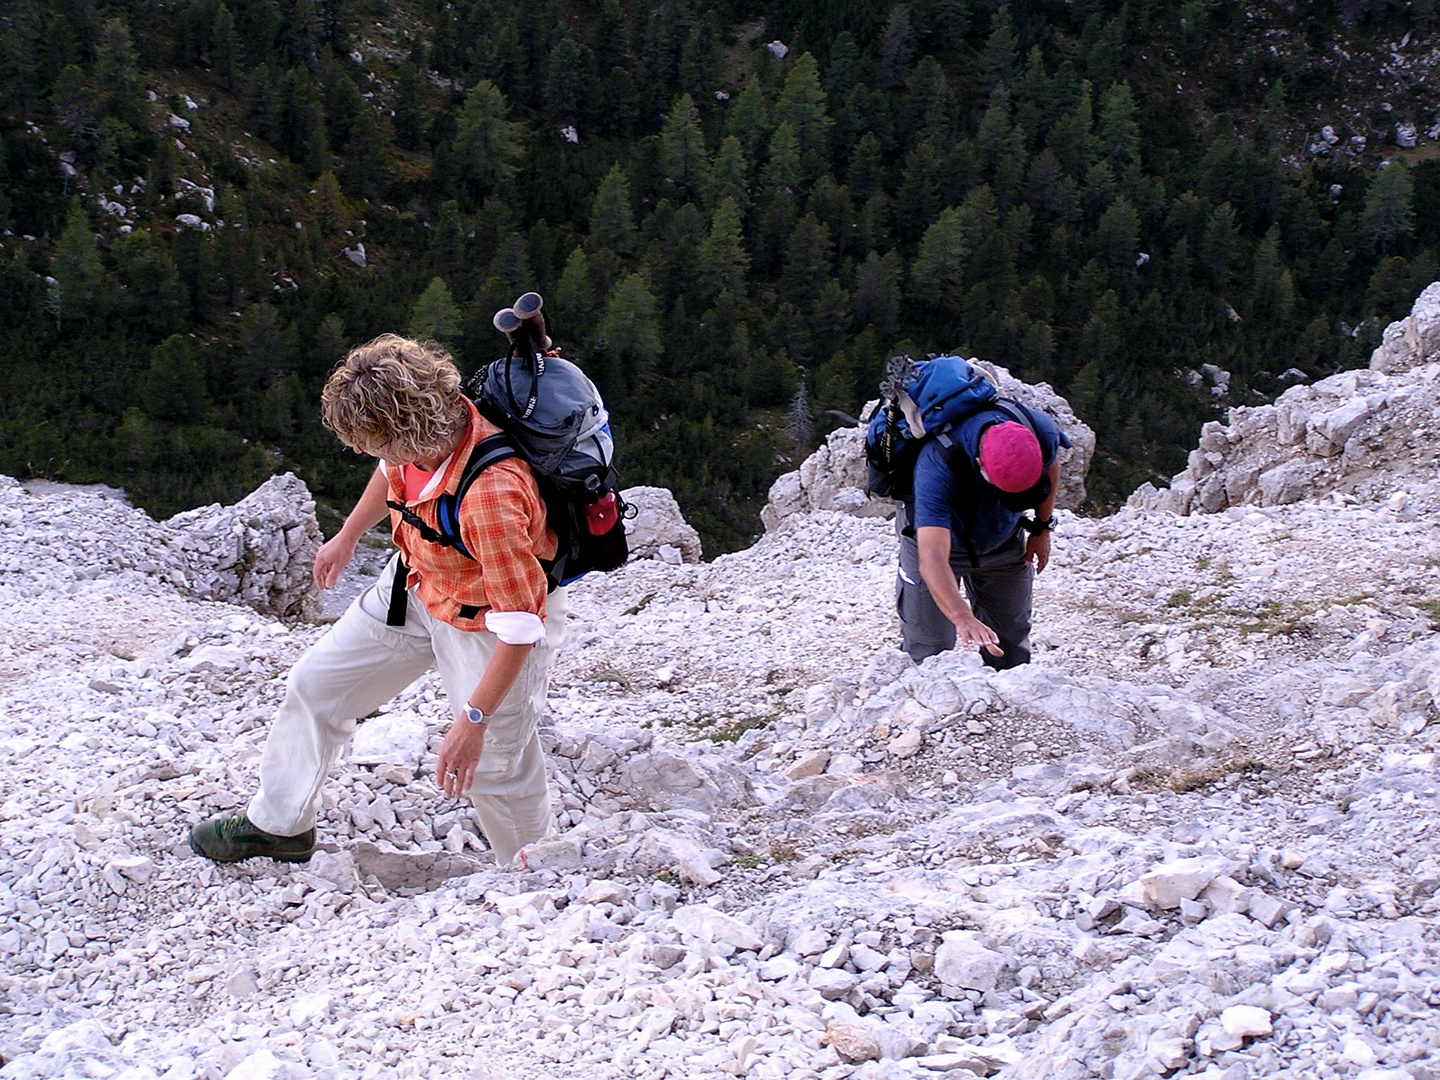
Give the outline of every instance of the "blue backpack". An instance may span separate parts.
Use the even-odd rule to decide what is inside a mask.
[[[939,356],[917,361],[905,355],[890,359],[885,376],[880,385],[881,401],[868,423],[866,435],[867,489],[871,494],[909,502],[913,499],[913,472],[920,448],[932,437],[942,436],[969,415],[985,407],[1005,407],[994,385],[960,356]]]

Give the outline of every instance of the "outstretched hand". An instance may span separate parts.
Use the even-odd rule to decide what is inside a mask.
[[[314,580],[318,588],[323,591],[334,586],[343,570],[352,561],[357,545],[355,541],[347,539],[343,533],[339,533],[321,545],[316,555],[313,573]]]
[[[1005,655],[999,644],[998,635],[989,627],[971,614],[956,622],[957,646],[963,646],[983,649],[992,656],[999,657]]]

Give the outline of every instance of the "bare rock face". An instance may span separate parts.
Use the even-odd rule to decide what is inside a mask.
[[[771,486],[768,502],[760,514],[768,532],[775,530],[784,519],[801,512],[834,511],[861,517],[884,517],[895,513],[895,501],[869,495],[866,490],[865,428],[849,427],[833,431],[824,444],[801,464],[800,469],[781,475]],[[973,359],[970,363],[994,383],[1002,395],[1049,414],[1072,442],[1072,448],[1060,450],[1061,475],[1056,507],[1075,510],[1086,498],[1085,479],[1095,448],[1095,435],[1090,428],[1077,418],[1066,400],[1044,383],[1033,385],[1016,380],[1004,367]],[[862,417],[870,418],[879,402],[871,401],[862,411]]]
[[[1381,344],[1372,354],[1370,368],[1376,371],[1393,374],[1440,360],[1440,281],[1428,286],[1416,301],[1409,316],[1390,324],[1385,330]]]
[[[702,561],[701,539],[695,529],[686,522],[673,495],[667,488],[638,486],[622,490],[621,499],[636,510],[636,516],[626,521],[627,540],[632,558],[658,559],[676,565],[682,563],[698,563]]]
[[[1435,476],[1434,442],[1427,429],[1440,402],[1440,282],[1427,287],[1408,317],[1389,325],[1368,369],[1338,373],[1312,385],[1291,387],[1271,405],[1230,409],[1229,424],[1206,423],[1185,471],[1174,477],[1166,491],[1145,484],[1130,497],[1130,507],[1186,514],[1217,512],[1236,505],[1286,506],[1333,490],[1369,501],[1382,500],[1418,482],[1429,483]]]
[[[870,496],[866,491],[866,462],[863,427],[846,427],[832,432],[821,447],[804,460],[799,469],[782,475],[772,484],[767,505],[762,509],[761,516],[768,532],[792,514],[823,510],[832,510],[864,517],[884,517],[894,512],[893,501]]]
[[[176,544],[184,553],[192,592],[200,599],[241,602],[262,613],[282,617],[312,617],[318,610],[313,574],[314,557],[323,539],[315,515],[315,503],[303,481],[291,473],[272,477],[244,499],[228,508],[214,504],[175,515],[164,524],[177,535]]]

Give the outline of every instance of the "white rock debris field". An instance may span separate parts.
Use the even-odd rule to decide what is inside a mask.
[[[1062,515],[1052,565],[1038,580],[1035,664],[999,675],[956,653],[914,665],[895,648],[892,528],[863,497],[826,488],[831,509],[806,508],[794,477],[754,548],[699,564],[679,532],[621,571],[573,587],[569,639],[552,682],[549,736],[560,812],[556,837],[531,847],[526,870],[488,866],[468,808],[442,798],[433,783],[434,754],[447,719],[438,685],[425,679],[367,721],[324,794],[320,850],[310,864],[214,866],[190,855],[184,834],[194,819],[244,807],[285,671],[323,627],[256,611],[299,612],[287,568],[314,550],[305,493],[291,477],[243,504],[156,524],[108,491],[0,484],[0,959],[0,1077],[156,1080],[418,1077],[637,1078],[1155,1077],[1440,1079],[1440,533],[1434,433],[1440,433],[1440,363],[1417,349],[1412,360],[1290,391],[1275,407],[1298,436],[1262,462],[1267,429],[1238,409],[1169,497],[1151,492],[1108,519]],[[1342,392],[1364,396],[1363,448],[1320,443]],[[1263,481],[1265,470],[1323,458],[1302,493]],[[1237,467],[1216,514],[1202,488]],[[844,468],[844,435],[823,451]]]

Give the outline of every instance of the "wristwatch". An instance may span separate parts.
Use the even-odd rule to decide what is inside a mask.
[[[1038,519],[1021,518],[1021,526],[1032,536],[1048,531],[1054,531],[1056,524],[1056,519],[1052,516],[1045,519]]]
[[[465,710],[463,714],[470,724],[477,726],[485,726],[488,722],[488,717],[479,709],[469,705]]]

